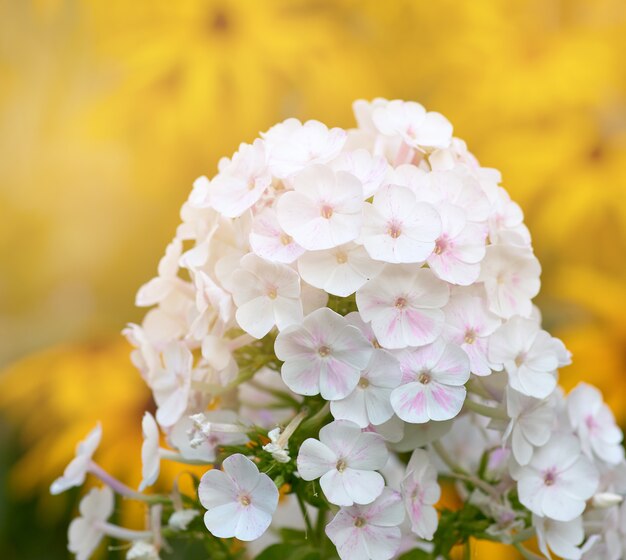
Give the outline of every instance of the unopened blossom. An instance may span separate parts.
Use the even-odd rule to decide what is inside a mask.
[[[255,216],[250,233],[249,240],[252,251],[260,257],[270,261],[289,264],[293,262],[304,253],[305,249],[296,243],[293,238],[289,235],[280,227],[275,209],[266,209]]]
[[[310,251],[301,256],[298,260],[298,269],[303,279],[311,285],[324,290],[328,293],[343,297],[350,295],[360,288],[369,280],[377,276],[384,267],[384,263],[372,259],[363,247],[354,243],[351,243],[322,251]]]
[[[242,143],[230,162],[220,168],[220,173],[212,180],[209,189],[210,202],[212,207],[224,216],[232,218],[239,216],[257,202],[272,182],[272,176],[268,167],[268,154],[263,140],[258,139],[251,145]]]
[[[401,486],[405,506],[411,526],[411,531],[421,538],[428,540],[432,539],[438,523],[438,515],[433,505],[439,501],[441,494],[441,490],[437,480],[437,473],[430,460],[429,454],[425,450],[416,449],[412,454],[406,469],[406,473]]]
[[[544,446],[536,449],[530,462],[525,466],[512,465],[511,474],[518,483],[518,491],[520,502],[536,515],[544,516],[557,521],[572,521],[584,511],[587,500],[593,496],[599,484],[598,471],[591,461],[583,454],[577,439],[573,436],[555,433]]]
[[[412,423],[423,423],[432,420],[441,421],[453,418],[460,412],[466,397],[466,390],[464,386],[470,377],[469,359],[461,348],[451,343],[447,343],[440,338],[431,344],[418,348],[407,349],[398,355],[402,372],[402,384],[391,392],[390,400],[394,411],[402,420]]]
[[[302,395],[312,395],[321,394],[325,400],[335,400],[343,398],[350,394],[359,382],[361,371],[367,366],[373,350],[372,346],[357,328],[348,324],[344,317],[327,308],[321,308],[308,315],[300,325],[289,327],[280,332],[275,342],[275,352],[277,357],[284,362],[281,368],[282,379],[292,391]]]
[[[165,254],[161,259],[158,266],[158,276],[154,278],[140,288],[136,297],[136,305],[141,307],[154,305],[162,301],[173,292],[178,289],[186,290],[187,286],[182,279],[178,277],[179,264],[179,260],[182,254],[182,241],[176,237],[167,247]]]
[[[270,524],[278,503],[278,491],[273,481],[265,473],[260,473],[256,465],[248,458],[241,454],[233,454],[225,459],[222,464],[223,470],[213,469],[206,472],[201,479],[198,489],[198,494],[201,504],[208,510],[204,516],[204,522],[208,530],[215,536],[221,538],[236,538],[243,541],[249,541],[257,539],[266,531]]]
[[[280,438],[282,431],[280,427],[278,427],[268,432],[268,437],[271,442],[263,446],[263,449],[272,455],[275,460],[281,463],[286,463],[290,461],[290,457],[288,447],[281,444]]]
[[[445,317],[445,326],[442,335],[447,341],[454,343],[462,348],[468,356],[470,361],[470,371],[476,375],[485,376],[491,374],[491,365],[488,359],[488,339],[500,325],[501,321],[487,309],[483,298],[470,294],[459,293],[453,295],[444,309]]]
[[[356,294],[356,304],[363,320],[370,323],[378,341],[386,349],[397,349],[409,346],[420,346],[434,341],[442,332],[445,319],[442,309],[449,300],[449,286],[434,276],[432,272],[426,269],[417,269],[413,266],[404,265],[385,268],[379,276],[365,284]]]
[[[536,531],[540,550],[547,558],[551,558],[550,551],[557,555],[564,560],[579,560],[583,554],[583,550],[582,546],[585,536],[582,517],[577,517],[568,522],[558,521],[537,515],[533,515],[532,520],[532,524]]]
[[[154,544],[144,541],[139,540],[134,542],[126,555],[126,560],[159,560],[160,558],[158,549]]]
[[[531,249],[509,245],[499,244],[487,246],[485,257],[481,264],[481,274],[478,280],[483,282],[487,294],[490,310],[502,318],[509,318],[514,315],[530,316],[532,304],[531,300],[539,293],[541,268],[539,262],[533,254]]]
[[[363,208],[364,214],[364,223],[361,235],[361,240],[369,255],[374,259],[391,263],[416,263],[425,261],[435,248],[435,241],[441,233],[441,220],[439,214],[432,205],[417,200],[414,193],[408,188],[394,185],[387,185],[376,193],[372,203],[366,203]]]
[[[465,211],[456,205],[445,203],[437,207],[442,223],[441,233],[435,242],[434,250],[427,260],[429,266],[439,278],[453,284],[465,286],[471,285],[477,280],[480,273],[480,261],[485,257],[485,241],[488,230],[482,225],[467,221]]]
[[[359,382],[353,391],[343,399],[331,402],[331,411],[335,419],[349,420],[364,428],[371,424],[376,425],[382,424],[391,418],[394,412],[390,402],[390,396],[392,392],[400,383],[402,376],[398,360],[387,351],[380,349],[375,349],[366,368],[361,372]]]
[[[303,124],[295,118],[291,118],[274,126],[262,135],[268,148],[270,168],[274,175],[280,178],[288,177],[310,165],[327,163],[339,154],[346,141],[346,132],[339,128],[329,128],[319,121],[309,120]]]
[[[401,137],[406,144],[412,147],[421,149],[446,148],[451,142],[453,128],[449,121],[442,115],[436,112],[427,112],[421,104],[414,102],[407,102],[399,100],[393,100],[382,106],[375,108],[372,113],[372,119],[375,126],[381,133],[390,136],[397,135]]]
[[[525,395],[540,399],[545,398],[551,394],[556,386],[556,370],[559,365],[560,343],[539,327],[535,321],[518,316],[514,316],[504,324],[489,338],[489,359],[496,369],[504,368],[508,374],[510,387]]]
[[[62,476],[58,478],[51,484],[50,489],[51,494],[55,495],[73,487],[81,486],[84,482],[92,460],[93,455],[100,444],[102,433],[101,425],[98,423],[94,429],[88,434],[84,440],[79,443],[76,448],[76,455],[67,466]]]
[[[191,380],[193,361],[193,357],[190,351],[183,343],[173,341],[163,350],[162,357],[164,365],[156,374],[152,382],[152,388],[157,407],[156,419],[161,426],[168,427],[172,426],[180,419],[187,408],[191,385]]]
[[[332,520],[326,527],[325,532],[336,547],[341,560],[390,560],[397,552],[401,543],[401,531],[399,527],[405,516],[401,495],[386,487],[380,496],[373,502],[367,505],[355,505],[348,507],[342,507]]]
[[[623,435],[621,430],[616,424],[613,413],[603,400],[602,395],[598,389],[586,383],[579,383],[569,394],[567,398],[567,410],[569,419],[580,440],[583,451],[590,457],[594,456],[609,464],[616,465],[624,460],[624,449],[622,445]]]
[[[350,506],[354,504],[368,504],[374,501],[382,492],[384,485],[384,478],[376,471],[384,466],[388,458],[388,453],[382,437],[377,434],[362,431],[358,425],[346,420],[337,420],[321,428],[318,439],[310,438],[304,441],[301,445],[297,459],[298,474],[306,481],[320,479],[320,485],[325,496],[331,503],[342,506]]]
[[[302,320],[302,304],[300,300],[300,280],[298,274],[291,268],[282,264],[269,262],[251,253],[241,259],[240,268],[234,271],[232,279],[234,284],[232,294],[237,307],[236,319],[241,328],[256,338],[263,338],[275,325],[280,330],[290,325],[298,323]]]
[[[68,531],[68,550],[76,555],[77,560],[88,560],[96,550],[105,533],[103,525],[112,514],[114,507],[114,498],[113,491],[107,486],[99,488],[93,488],[82,499],[79,506],[80,516],[76,518],[70,523]]]
[[[300,172],[294,179],[293,190],[282,194],[277,205],[277,214],[279,226],[301,246],[308,250],[318,250],[331,248],[354,240],[358,237],[363,220],[363,189],[361,183],[355,176],[343,171],[334,172],[329,166],[315,165]]]
[[[510,437],[511,448],[515,460],[521,465],[527,465],[530,461],[535,447],[539,447],[545,445],[552,435],[555,416],[554,403],[548,399],[538,399],[524,395],[509,387],[506,392],[507,412],[511,419],[505,437]]]

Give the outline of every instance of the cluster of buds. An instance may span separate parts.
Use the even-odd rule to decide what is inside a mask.
[[[388,560],[419,548],[420,558],[447,558],[454,546],[468,544],[470,538],[504,542],[533,558],[523,543],[536,536],[541,553],[569,559],[618,559],[626,555],[626,511],[622,505],[626,479],[622,434],[597,388],[582,383],[567,395],[557,385],[558,369],[571,361],[564,344],[542,329],[540,313],[531,301],[540,290],[540,268],[519,206],[510,199],[496,170],[481,167],[441,114],[427,111],[416,102],[378,100],[354,103],[358,127],[348,131],[312,121],[285,120],[220,162],[215,178],[199,177],[181,211],[182,222],[159,265],[158,275],[139,290],[136,304],[150,308],[141,325],[130,325],[124,333],[135,348],[131,357],[154,396],[156,411],[143,417],[143,482],[136,492],[111,477],[91,459],[99,439],[99,428],[80,446],[76,457],[52,487],[53,493],[82,484],[88,471],[105,482],[82,499],[81,517],[70,526],[70,550],[86,560],[104,535],[133,542],[127,558],[154,558],[167,554],[177,539],[202,540],[212,558],[288,557],[286,551],[342,560]],[[158,480],[161,460],[207,465],[194,496],[144,493]],[[145,531],[130,531],[108,523],[114,492],[150,505],[149,525]],[[462,506],[448,510],[441,505],[442,484],[456,493]]]

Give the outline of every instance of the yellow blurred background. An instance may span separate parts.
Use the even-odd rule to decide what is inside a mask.
[[[292,116],[350,128],[352,100],[378,96],[416,100],[446,115],[483,165],[501,169],[506,187],[523,208],[543,267],[543,291],[538,299],[546,324],[574,353],[574,363],[561,374],[566,389],[585,377],[600,386],[623,426],[626,421],[626,4],[623,0],[243,0],[0,0],[0,368],[0,478],[0,548],[3,558],[64,558],[64,527],[76,496],[49,499],[45,489],[71,456],[74,444],[101,418],[105,428],[99,461],[133,486],[139,482],[140,416],[150,404],[148,393],[128,360],[128,349],[118,334],[126,322],[141,318],[133,303],[136,289],[154,274],[158,260],[179,221],[178,211],[197,175],[214,173],[217,160],[279,120]],[[475,558],[495,558],[505,554],[476,547]],[[35,527],[40,543],[22,543]]]

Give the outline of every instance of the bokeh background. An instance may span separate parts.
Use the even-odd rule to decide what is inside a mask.
[[[133,486],[139,482],[140,417],[151,405],[148,393],[128,359],[129,350],[119,334],[125,323],[141,318],[133,303],[136,289],[154,274],[158,260],[179,221],[178,210],[197,175],[214,173],[217,160],[287,116],[319,119],[330,125],[352,127],[351,101],[378,96],[416,100],[446,115],[484,165],[501,169],[505,185],[524,210],[543,269],[543,291],[538,299],[546,324],[574,353],[574,364],[561,373],[566,389],[585,377],[600,386],[622,425],[626,423],[626,7],[624,0],[261,0],[0,0],[0,458],[0,556],[7,560],[67,558],[64,534],[78,494],[50,498],[46,489],[72,455],[74,444],[101,418],[105,423],[99,462]],[[505,558],[504,553],[476,545],[476,558]],[[141,512],[126,509],[118,514],[129,524],[140,522]]]

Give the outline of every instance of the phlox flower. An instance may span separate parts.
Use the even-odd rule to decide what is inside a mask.
[[[369,198],[375,194],[383,182],[389,169],[389,165],[383,157],[370,154],[369,150],[361,149],[357,149],[352,151],[344,151],[334,160],[330,164],[335,171],[345,171],[352,174],[361,181],[363,188],[363,195],[365,199]]]
[[[436,112],[427,112],[421,104],[414,102],[407,102],[399,100],[393,100],[382,106],[374,108],[372,115],[372,120],[377,129],[383,134],[390,136],[399,135],[406,144],[414,148],[425,149],[449,147],[452,137],[453,127],[444,116]]]
[[[388,560],[394,557],[400,546],[401,540],[401,532],[399,526],[402,522],[405,515],[400,494],[386,487],[380,496],[371,504],[342,507],[325,529],[327,535],[336,547],[341,560]]]
[[[370,322],[377,339],[384,348],[393,349],[424,345],[433,341],[441,334],[444,324],[444,314],[441,309],[449,300],[449,288],[446,283],[436,278],[431,271],[404,265],[385,268],[382,273],[359,289],[356,294],[356,303],[363,320]]]
[[[480,376],[485,376],[491,374],[491,365],[488,359],[488,339],[501,324],[500,319],[488,311],[483,298],[469,293],[457,293],[452,295],[451,299],[444,309],[445,317],[445,325],[442,335],[446,340],[459,346],[465,351],[469,358],[471,372]]]
[[[202,357],[210,368],[209,373],[212,378],[218,376],[216,381],[223,386],[235,379],[238,372],[238,366],[233,356],[230,345],[232,341],[212,334],[208,334],[203,337],[201,348]]]
[[[256,139],[252,145],[246,144],[241,144],[239,150],[227,164],[221,166],[220,172],[211,182],[209,190],[209,199],[212,207],[222,215],[231,218],[238,217],[257,202],[272,182],[272,176],[269,170],[265,145],[262,139]]]
[[[582,557],[584,547],[581,546],[584,540],[585,534],[582,517],[577,517],[570,521],[564,522],[542,517],[534,514],[532,518],[532,524],[536,531],[540,550],[547,558],[551,558],[550,550],[564,560],[578,560]]]
[[[441,219],[433,206],[425,202],[419,202],[409,188],[388,184],[376,193],[372,203],[366,203],[363,208],[364,214],[364,222],[360,239],[370,256],[374,259],[391,263],[415,263],[425,261],[435,248],[435,241],[441,232]]]
[[[301,322],[302,316],[302,304],[300,298],[300,280],[298,274],[291,268],[285,265],[265,261],[251,252],[241,259],[240,267],[234,271],[232,276],[233,286],[232,294],[237,308],[235,317],[240,327],[256,338],[261,339],[276,325],[280,331],[290,325]]]
[[[539,447],[545,445],[552,434],[555,415],[554,403],[549,399],[537,399],[526,396],[509,387],[506,392],[507,414],[512,418],[503,439],[510,437],[512,454],[519,465],[525,465],[529,463],[533,455],[534,447]]]
[[[555,371],[559,365],[560,344],[545,331],[540,329],[537,323],[531,319],[515,316],[510,319],[490,336],[488,358],[497,370],[503,366],[507,372],[510,386],[517,391],[527,396],[543,399],[550,395],[556,386],[556,378]]]
[[[322,428],[319,433],[319,440],[311,438],[304,441],[301,445],[297,459],[297,468],[302,479],[308,481],[320,478],[320,485],[325,496],[331,503],[342,506],[350,506],[354,504],[368,504],[374,501],[382,492],[384,485],[384,479],[376,470],[382,468],[388,460],[388,454],[383,438],[377,434],[362,431],[357,424],[344,420],[336,420]]]
[[[579,437],[583,451],[591,458],[594,456],[609,464],[616,465],[624,460],[624,449],[622,445],[623,434],[620,428],[616,425],[614,416],[609,407],[603,402],[602,395],[598,389],[586,383],[579,383],[569,394],[567,398],[567,410],[569,421]]]
[[[179,260],[182,254],[182,241],[176,237],[167,247],[164,255],[161,259],[158,266],[158,276],[154,278],[140,288],[137,293],[135,302],[137,306],[144,307],[152,306],[162,301],[173,292],[177,290],[189,291],[187,285],[182,279],[178,277],[179,264]]]
[[[161,426],[168,427],[172,426],[180,419],[187,408],[191,387],[193,355],[183,342],[173,341],[165,347],[162,353],[163,366],[156,372],[151,382],[151,386],[157,407],[156,419]]]
[[[353,391],[343,399],[331,402],[331,411],[335,419],[349,420],[364,428],[371,424],[380,425],[387,421],[393,416],[394,412],[390,402],[391,391],[398,386],[402,377],[400,366],[397,359],[387,351],[375,348],[368,364],[361,373],[359,382]]]
[[[51,494],[55,495],[61,493],[70,488],[80,486],[84,483],[86,475],[89,470],[93,455],[100,444],[102,433],[101,425],[98,423],[94,429],[89,433],[83,441],[79,442],[76,448],[76,455],[67,466],[62,476],[58,478],[51,484],[50,489]]]
[[[275,210],[267,208],[254,217],[249,238],[250,244],[252,251],[260,257],[270,261],[288,264],[293,262],[304,253],[305,249],[300,246],[294,241],[292,237],[286,234],[279,224]]]
[[[406,469],[406,473],[401,485],[402,494],[405,506],[411,526],[411,531],[423,539],[431,540],[438,525],[438,515],[433,505],[439,501],[441,494],[441,490],[437,480],[437,472],[430,461],[429,453],[422,449],[415,449],[412,454]]]
[[[318,250],[332,248],[356,239],[359,233],[363,219],[363,191],[361,183],[355,176],[343,171],[334,172],[329,166],[313,165],[300,172],[294,179],[293,190],[283,194],[277,202],[277,214],[279,226],[301,246],[308,250]]]
[[[348,296],[364,285],[370,279],[376,277],[384,267],[384,263],[372,260],[364,248],[354,243],[351,243],[322,251],[308,251],[298,259],[298,269],[303,279],[311,285],[324,290],[328,293],[344,297]]]
[[[350,394],[359,382],[361,371],[367,366],[373,350],[372,346],[357,328],[348,324],[344,317],[327,308],[321,308],[308,315],[301,324],[288,327],[280,332],[275,342],[275,352],[277,357],[284,362],[281,368],[282,379],[293,392],[303,395],[312,395],[321,394],[325,400],[335,400],[343,398]]]
[[[514,315],[530,316],[532,307],[531,299],[539,293],[541,266],[530,248],[526,248],[510,245],[497,244],[486,247],[486,254],[481,264],[481,273],[478,280],[484,283],[489,303],[489,309],[502,318],[509,318]]]
[[[201,503],[207,510],[204,516],[204,522],[208,530],[215,536],[221,538],[236,538],[243,541],[251,541],[260,537],[268,528],[272,520],[272,516],[278,504],[278,491],[273,481],[265,473],[260,473],[256,465],[242,454],[233,454],[225,459],[222,464],[223,470],[213,469],[208,471],[203,475],[198,488],[198,495]]]
[[[585,508],[587,500],[592,497],[598,487],[599,477],[596,467],[581,451],[580,445],[575,437],[556,433],[545,445],[535,450],[532,458],[527,466],[511,465],[511,474],[518,483],[518,491],[520,502],[532,512],[537,515],[564,522],[570,521],[581,515]]]
[[[295,118],[291,118],[274,126],[262,135],[266,142],[269,154],[270,167],[274,175],[280,178],[286,178],[312,164],[321,164],[329,162],[341,152],[346,140],[346,132],[339,128],[328,129],[326,125],[318,121],[310,120],[303,124]]]
[[[476,281],[480,273],[480,262],[485,256],[485,243],[487,232],[486,228],[482,225],[467,221],[465,211],[457,206],[448,203],[439,205],[437,209],[441,218],[442,232],[436,240],[434,249],[427,260],[429,266],[438,277],[453,284],[468,286]]]
[[[442,421],[454,418],[460,411],[465,400],[466,392],[464,385],[468,380],[470,375],[468,357],[460,347],[439,338],[431,344],[418,348],[406,349],[398,355],[402,372],[402,384],[391,392],[390,401],[394,411],[402,420],[412,423],[423,423],[431,420]]]
[[[105,533],[103,525],[114,511],[114,498],[113,491],[107,486],[99,488],[92,488],[82,499],[79,506],[80,516],[71,521],[68,529],[69,551],[76,555],[77,560],[88,560],[95,551]]]

